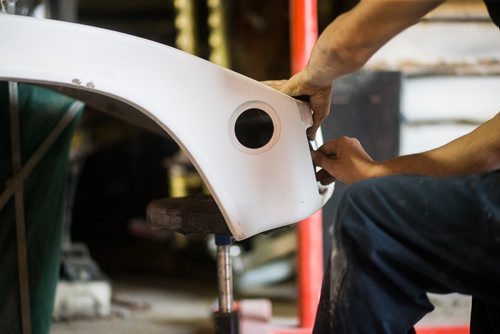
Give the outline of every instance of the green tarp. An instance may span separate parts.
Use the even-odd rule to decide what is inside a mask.
[[[68,164],[68,153],[73,133],[83,108],[80,108],[78,114],[58,138],[24,182],[25,216],[31,310],[32,333],[37,334],[49,333],[55,290],[59,274],[60,249],[62,237],[62,215]],[[69,109],[75,100],[42,88],[25,84],[19,84],[19,104],[22,165],[26,162]],[[16,235],[14,201],[12,197],[6,205],[0,209],[0,333],[22,333],[19,300]],[[8,84],[0,81],[0,194],[5,190],[7,180],[12,176],[9,100]]]

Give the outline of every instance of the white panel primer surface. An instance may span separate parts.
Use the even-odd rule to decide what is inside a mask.
[[[332,187],[320,194],[316,180],[305,131],[313,120],[307,106],[256,81],[165,45],[117,32],[77,24],[0,14],[0,30],[2,34],[0,45],[0,80],[9,80],[60,85],[86,90],[121,100],[135,107],[162,127],[183,148],[197,168],[218,204],[234,237],[239,241],[258,233],[302,220],[320,208],[331,195]],[[234,144],[234,130],[231,125],[235,113],[240,112],[243,105],[249,108],[266,105],[274,124],[275,138],[264,147],[253,152],[243,151]]]

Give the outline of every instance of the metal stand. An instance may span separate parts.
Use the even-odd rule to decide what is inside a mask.
[[[152,201],[148,206],[147,211],[147,221],[148,225],[155,229],[160,229],[174,231],[184,234],[204,234],[211,233],[215,234],[215,241],[217,248],[218,297],[219,310],[214,315],[214,325],[216,334],[239,334],[239,313],[233,308],[233,287],[232,264],[230,250],[233,239],[222,215],[215,202],[211,196],[202,195],[182,198],[170,198]]]
[[[215,332],[218,334],[239,334],[239,323],[238,312],[233,310],[233,287],[232,266],[232,262],[230,254],[230,248],[233,240],[231,236],[215,235],[215,241],[217,248],[217,263],[218,285],[218,295],[219,311],[215,313]]]

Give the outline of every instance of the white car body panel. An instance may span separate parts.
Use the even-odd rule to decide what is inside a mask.
[[[321,207],[331,195],[332,186],[319,192],[305,132],[313,120],[307,106],[256,81],[176,49],[144,39],[108,30],[71,23],[0,14],[0,80],[8,80],[66,86],[90,91],[126,102],[153,120],[175,140],[189,156],[211,191],[235,239],[240,240],[261,232],[296,222],[307,217]],[[238,114],[249,108],[261,108],[273,118],[275,132],[269,143],[258,149],[244,149],[234,136],[233,124]]]

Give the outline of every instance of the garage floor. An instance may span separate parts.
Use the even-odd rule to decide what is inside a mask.
[[[112,316],[102,319],[75,319],[66,321],[54,322],[52,328],[51,334],[131,334],[144,333],[153,334],[157,333],[182,334],[205,334],[213,333],[210,311],[210,307],[216,300],[216,287],[210,283],[195,281],[153,277],[121,277],[113,279],[113,297]],[[422,327],[456,326],[468,324],[470,313],[470,299],[456,294],[444,296],[431,296],[431,300],[436,307],[435,311],[428,315],[418,324]],[[295,302],[283,300],[273,300],[273,321],[281,325],[293,325],[297,323]]]
[[[211,326],[209,308],[216,298],[215,286],[203,286],[194,282],[189,282],[164,278],[125,277],[113,280],[113,297],[112,316],[102,319],[78,319],[53,323],[52,334],[64,334],[69,333],[76,334],[121,333],[125,334],[148,333],[196,334],[211,333]]]
[[[176,334],[198,334],[213,333],[210,308],[216,301],[216,286],[210,283],[166,278],[123,277],[113,279],[113,297],[112,316],[102,319],[77,319],[53,322],[51,334],[98,334],[102,333],[111,334],[163,333]],[[276,320],[282,323],[295,323],[296,305],[292,302],[274,301],[273,306]]]

